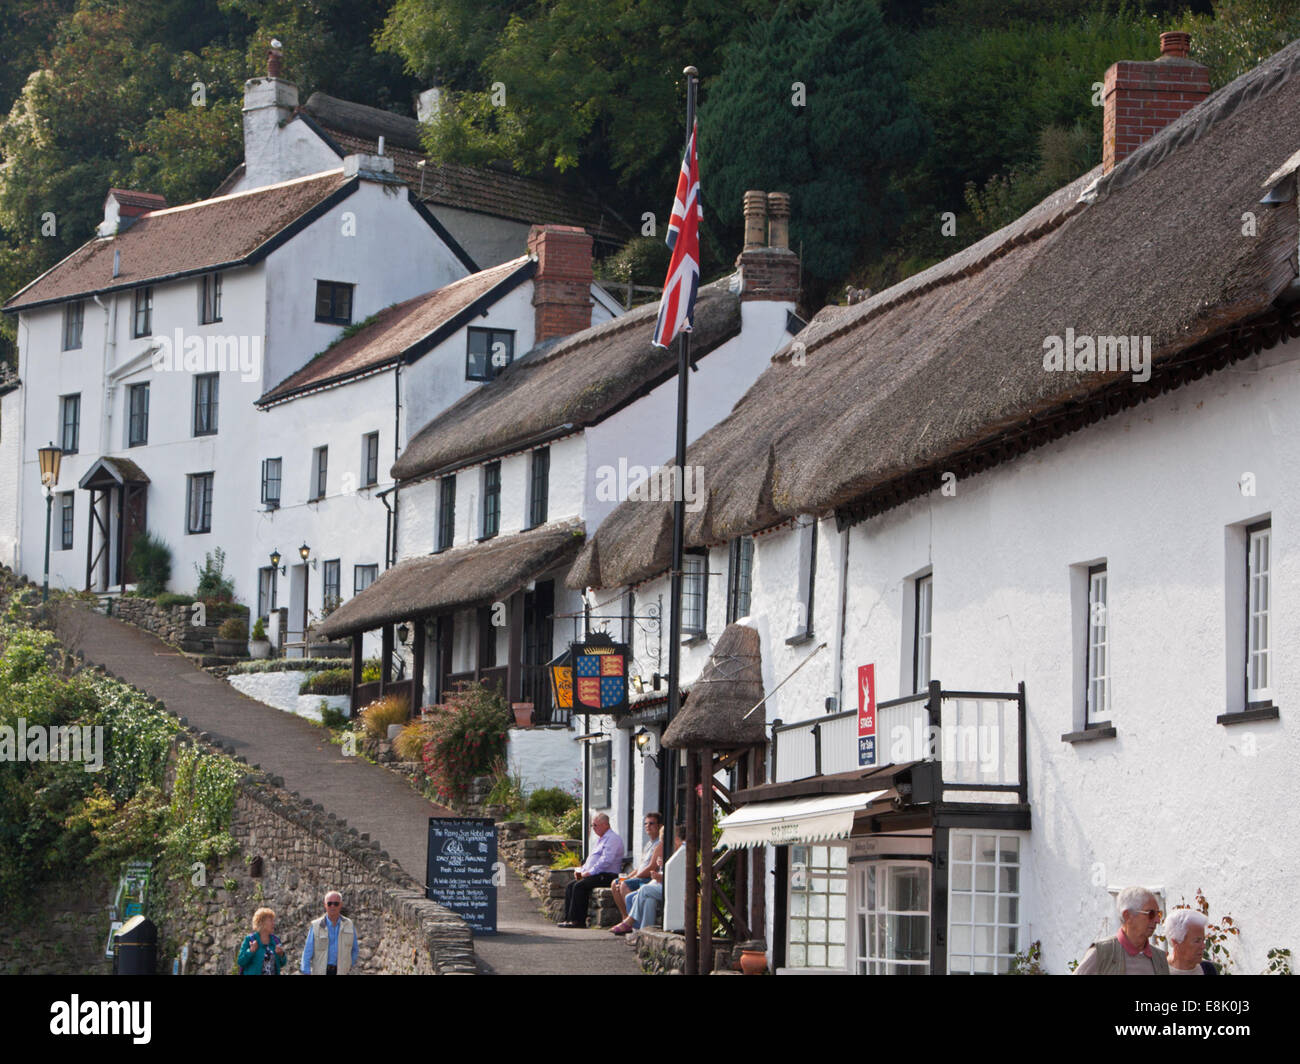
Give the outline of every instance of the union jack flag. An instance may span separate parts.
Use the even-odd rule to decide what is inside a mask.
[[[672,251],[652,344],[666,348],[682,331],[691,332],[699,277],[699,225],[702,218],[701,194],[696,146],[698,127],[696,122],[687,146],[677,186],[666,242]]]

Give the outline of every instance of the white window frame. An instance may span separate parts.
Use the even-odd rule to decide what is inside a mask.
[[[787,967],[793,971],[832,972],[848,971],[852,954],[849,940],[851,932],[850,901],[852,890],[853,867],[848,860],[849,848],[844,844],[823,843],[791,845],[787,878],[787,911],[785,933]],[[837,966],[807,963],[808,954],[796,955],[796,948],[801,945],[807,948],[825,947],[828,956],[832,948],[843,949],[842,963]],[[809,933],[810,924],[825,923],[826,941],[821,943],[813,942]],[[831,924],[837,920],[842,926],[841,943],[831,943]],[[826,915],[812,914],[815,897],[825,897]],[[811,859],[820,851],[826,851],[825,864]],[[804,924],[801,943],[794,938],[800,921]],[[805,913],[798,913],[797,898],[805,899]],[[842,911],[838,916],[833,913],[836,898],[840,899]],[[813,888],[820,881],[825,881],[828,889],[818,890]],[[808,859],[801,861],[796,859],[801,851],[808,853]],[[843,883],[843,890],[834,891],[834,883]],[[838,863],[832,856],[833,852],[839,854]]]
[[[328,445],[317,447],[313,451],[311,493],[308,501],[319,501],[326,498],[328,485]]]
[[[1028,838],[1020,833],[977,828],[950,830],[948,852],[948,909],[947,960],[948,974],[1006,974],[1015,955],[1027,948],[1027,930],[1024,892]],[[1015,844],[1015,862],[1003,861],[1012,840]],[[964,929],[970,932],[969,943],[958,933]],[[1014,942],[1009,942],[1006,935],[1014,930]],[[986,851],[990,839],[992,843],[992,855]]]
[[[1271,520],[1248,526],[1246,530],[1246,611],[1245,700],[1247,709],[1272,704],[1272,578]]]
[[[872,973],[873,966],[900,965],[916,971],[910,974],[930,974],[932,960],[931,953],[934,885],[934,870],[931,862],[922,860],[873,860],[853,864],[851,933],[849,970],[858,974],[900,974],[882,972]],[[899,916],[913,917],[922,916],[926,918],[925,959],[921,961],[876,956],[870,947],[872,916],[878,919]],[[873,871],[884,876],[888,898],[888,878],[891,872],[905,868],[921,868],[926,871],[925,910],[890,910],[887,905],[874,911],[868,908],[868,876]],[[867,929],[865,935],[862,929],[864,923]]]
[[[932,677],[932,633],[933,587],[932,572],[928,572],[917,577],[913,582],[914,608],[913,613],[912,666],[913,693],[918,693],[927,689]]]
[[[1089,567],[1087,572],[1088,586],[1085,623],[1084,722],[1085,728],[1109,725],[1111,712],[1111,689],[1110,680],[1112,660],[1109,642],[1108,581],[1108,566],[1104,563]]]
[[[708,582],[709,558],[706,553],[691,552],[683,555],[683,576],[682,633],[685,640],[704,636],[707,632],[708,610]],[[691,600],[688,605],[688,596]]]

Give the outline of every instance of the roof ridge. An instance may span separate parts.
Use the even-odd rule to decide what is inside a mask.
[[[156,217],[173,214],[200,207],[288,187],[322,179],[329,176],[341,176],[344,172],[343,166],[337,168],[283,181],[200,200],[188,203],[146,212],[142,217]]]

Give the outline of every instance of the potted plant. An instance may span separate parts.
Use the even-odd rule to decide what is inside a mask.
[[[251,658],[256,659],[266,659],[270,657],[271,651],[271,644],[267,636],[263,617],[258,617],[254,624],[248,645],[248,651]]]
[[[238,617],[231,617],[223,621],[218,630],[218,635],[213,640],[213,647],[216,654],[223,657],[243,657],[247,652],[248,631],[246,622]]]

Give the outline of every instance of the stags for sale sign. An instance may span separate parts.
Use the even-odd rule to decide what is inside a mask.
[[[876,748],[876,703],[875,696],[874,663],[858,667],[858,757],[860,767],[867,767],[875,765],[877,761]]]

